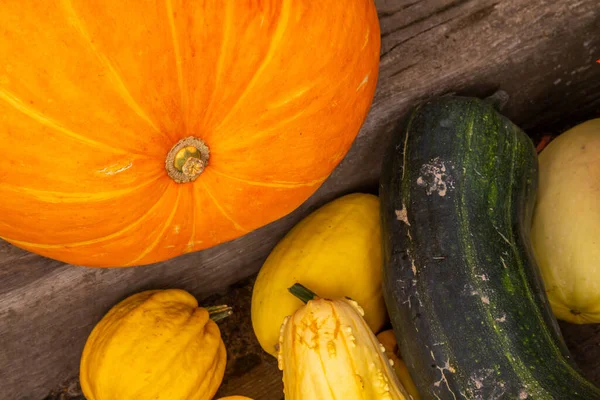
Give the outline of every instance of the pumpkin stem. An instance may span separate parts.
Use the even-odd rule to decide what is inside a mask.
[[[225,305],[221,305],[217,306],[210,306],[205,308],[209,313],[210,318],[214,321],[216,322],[226,318],[231,315],[232,315],[232,307]]]
[[[313,300],[318,297],[315,293],[310,290],[302,285],[298,283],[287,289],[291,293],[306,304],[308,301]]]
[[[181,140],[174,145],[169,152],[166,158],[165,167],[169,176],[177,183],[185,183],[194,181],[204,170],[208,163],[209,155],[210,152],[208,146],[200,139],[196,137],[188,137]]]

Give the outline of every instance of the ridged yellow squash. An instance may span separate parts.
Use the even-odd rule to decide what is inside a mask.
[[[361,307],[355,301],[344,298],[330,300],[321,298],[314,298],[298,309],[289,317],[285,318],[280,331],[278,364],[283,373],[285,400],[406,400],[411,398],[396,375],[384,347],[378,340],[363,318],[364,313]]]
[[[384,347],[386,355],[392,362],[392,366],[401,383],[408,393],[411,400],[419,400],[421,399],[413,380],[404,361],[398,356],[398,347],[396,338],[394,332],[390,329],[379,333],[376,337]]]
[[[579,324],[600,323],[600,118],[583,123],[560,135],[543,150],[539,157],[539,185],[538,198],[534,214],[531,236],[532,243],[554,314],[560,319]]]
[[[315,211],[294,227],[275,247],[259,272],[252,294],[251,315],[253,329],[262,348],[271,355],[276,356],[281,321],[302,306],[301,301],[288,294],[288,288],[298,282],[312,288],[323,297],[336,298],[347,296],[359,302],[364,308],[366,321],[375,332],[381,329],[388,317],[381,291],[381,245],[378,197],[369,194],[355,193],[338,198]]]
[[[217,324],[209,318],[209,310],[199,307],[196,298],[180,289],[146,291],[133,295],[113,307],[94,328],[85,345],[80,364],[80,379],[83,392],[87,400],[210,400],[216,392],[223,378],[226,361],[226,351]]]

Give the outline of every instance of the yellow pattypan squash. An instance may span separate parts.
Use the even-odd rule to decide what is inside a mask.
[[[324,297],[335,298],[348,296],[358,301],[365,310],[365,320],[374,332],[378,332],[384,325],[388,317],[382,293],[381,268],[382,262],[382,250],[379,205],[378,197],[370,194],[354,193],[339,198],[314,211],[293,228],[276,246],[266,260],[257,277],[252,294],[251,315],[254,332],[261,346],[267,353],[276,356],[281,321],[302,306],[302,302],[290,295],[286,290],[295,283],[300,282],[310,287]]]
[[[210,400],[215,394],[223,378],[226,361],[226,351],[217,325],[210,317],[211,311],[217,312],[215,319],[229,313],[228,307],[199,308],[196,299],[184,290],[171,289],[146,291],[133,295],[113,307],[93,329],[84,348],[80,365],[80,379],[83,392],[88,400]]]

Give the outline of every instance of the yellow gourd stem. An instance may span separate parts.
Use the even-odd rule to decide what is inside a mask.
[[[169,176],[177,183],[185,183],[194,181],[201,175],[208,163],[210,151],[207,145],[201,139],[191,136],[177,142],[170,150],[166,158],[165,167]]]
[[[233,311],[232,312],[232,307],[225,305],[218,305],[220,306],[215,306],[205,307],[205,308],[208,312],[211,319],[216,322],[220,320],[224,319],[231,315],[232,315]]]

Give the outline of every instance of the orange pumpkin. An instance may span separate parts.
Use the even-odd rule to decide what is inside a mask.
[[[373,0],[316,1],[276,0],[237,1],[179,0],[148,1],[136,0],[7,0],[0,2],[0,207],[0,236],[15,245],[55,259],[90,266],[126,266],[148,264],[229,241],[292,212],[316,190],[347,153],[371,106],[378,75],[380,32]]]

